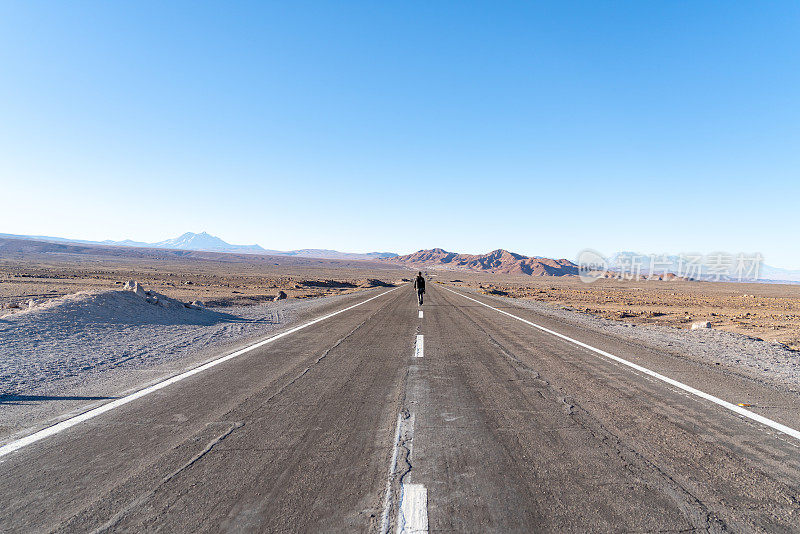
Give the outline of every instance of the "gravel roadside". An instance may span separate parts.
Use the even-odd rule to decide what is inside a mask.
[[[568,308],[530,300],[483,294],[470,288],[460,287],[461,290],[495,300],[500,303],[529,309],[551,318],[618,338],[704,364],[721,366],[725,371],[753,380],[768,386],[795,393],[800,392],[800,352],[794,351],[781,344],[767,342],[759,339],[739,334],[711,329],[680,329],[656,325],[637,325],[610,320]]]
[[[0,444],[45,427],[220,356],[237,350],[279,331],[379,293],[380,289],[370,289],[350,294],[299,300],[282,300],[258,305],[197,310],[185,309],[165,309],[149,304],[132,293],[113,291],[96,294],[78,294],[64,297],[60,303],[46,305],[42,308],[0,318]]]

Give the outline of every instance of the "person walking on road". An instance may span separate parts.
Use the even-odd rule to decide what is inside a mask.
[[[419,272],[414,281],[414,286],[417,292],[419,306],[423,305],[423,296],[425,292],[425,280],[423,277],[421,272]]]

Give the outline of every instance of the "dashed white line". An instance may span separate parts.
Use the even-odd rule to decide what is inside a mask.
[[[398,507],[396,517],[396,534],[428,532],[427,503],[427,490],[423,484],[413,484],[402,479],[398,501]],[[404,410],[398,416],[391,462],[387,479],[384,506],[381,522],[381,534],[388,534],[391,527],[391,511],[393,507],[393,483],[397,482],[398,470],[398,450],[403,447],[407,452],[408,461],[411,462],[413,451],[414,425],[415,415]],[[424,358],[424,335],[417,335],[414,353],[415,358]],[[422,318],[422,310],[418,314]]]
[[[8,443],[0,448],[0,457],[4,456],[31,444],[54,435],[67,429],[145,396],[232,359],[312,325],[357,307],[389,293],[399,288],[394,288],[356,304],[318,318],[261,341],[228,355],[224,356],[145,388],[136,392],[103,405],[19,439]]]
[[[418,316],[421,320],[423,317],[423,310],[419,310],[418,315]]]
[[[416,343],[415,348],[414,357],[419,358],[424,357],[424,335],[416,335]]]
[[[387,534],[389,530],[389,518],[392,505],[392,484],[396,471],[396,466],[400,440],[401,427],[403,423],[402,413],[398,415],[392,457],[387,478],[386,491],[384,503],[384,508],[382,516],[381,529],[381,534]]]
[[[444,288],[453,293],[474,302],[520,321],[533,327],[584,348],[664,382],[689,393],[714,403],[740,415],[800,440],[800,431],[777,422],[732,403],[687,385],[634,363],[544,327],[500,309],[496,308],[448,288]]]
[[[427,497],[427,489],[421,484],[403,483],[401,502],[397,526],[397,534],[411,534],[428,533]]]
[[[390,514],[393,504],[392,493],[392,485],[397,475],[397,462],[399,450],[401,445],[407,449],[409,453],[409,461],[413,452],[414,417],[413,413],[409,414],[404,417],[404,413],[400,412],[398,418],[394,440],[392,458],[387,479],[386,490],[381,525],[381,534],[388,534],[390,527]],[[402,502],[404,485],[401,489],[400,502]]]

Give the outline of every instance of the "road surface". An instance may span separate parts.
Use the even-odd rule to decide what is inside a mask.
[[[800,531],[800,440],[780,429],[800,429],[800,402],[798,398],[715,369],[574,326],[480,295],[431,283],[421,309],[410,286],[355,295],[325,313],[342,311],[82,421],[0,455],[0,532],[208,531],[257,532],[326,532],[735,531]],[[661,375],[717,399],[753,404],[746,412],[768,417],[772,427],[663,380]]]

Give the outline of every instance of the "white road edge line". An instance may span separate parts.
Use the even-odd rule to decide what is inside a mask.
[[[423,318],[423,312],[424,311],[420,310],[419,311],[418,317],[421,319]]]
[[[416,342],[414,354],[414,357],[419,358],[424,358],[424,335],[416,335]]]
[[[387,294],[401,287],[399,286],[348,307],[315,319],[309,322],[263,340],[238,351],[216,359],[133,393],[68,419],[24,437],[8,443],[0,447],[0,457],[1,457],[41,440],[52,436],[74,426],[140,398],[232,359],[305,328],[357,307]]]
[[[569,342],[594,352],[607,358],[627,366],[647,375],[662,381],[689,393],[714,403],[751,420],[755,421],[780,432],[800,440],[800,431],[787,426],[745,409],[737,405],[692,387],[612,354],[531,322],[500,309],[496,308],[448,288],[443,288],[449,291],[469,300],[513,318]]]

